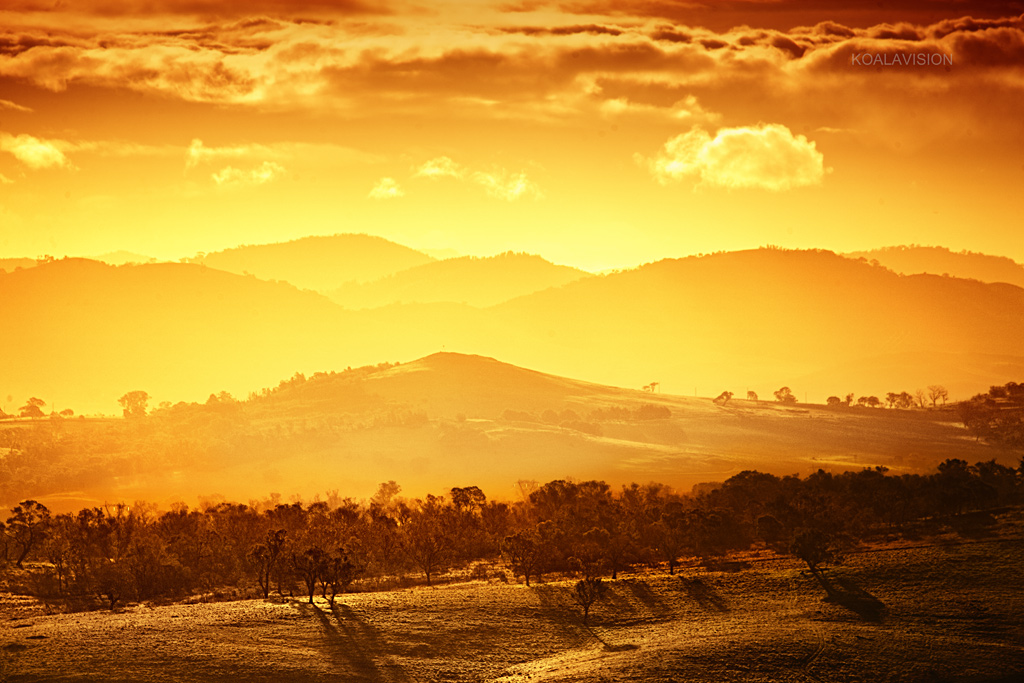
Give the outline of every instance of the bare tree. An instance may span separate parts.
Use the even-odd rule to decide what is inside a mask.
[[[601,578],[591,577],[579,581],[575,585],[571,593],[571,599],[583,609],[583,624],[587,623],[590,607],[607,592],[607,585],[603,583]]]

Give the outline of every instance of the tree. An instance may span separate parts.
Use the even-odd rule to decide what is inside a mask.
[[[123,414],[125,418],[140,418],[145,416],[147,411],[149,396],[147,392],[139,390],[126,393],[117,400],[123,409]]]
[[[47,403],[41,399],[34,397],[28,399],[27,403],[19,409],[19,413],[20,417],[35,418],[39,418],[44,417],[44,413],[42,409]]]
[[[877,397],[872,395],[867,397],[866,402],[869,407],[879,407],[882,403]]]
[[[932,407],[936,407],[937,401],[941,399],[944,406],[949,396],[947,389],[941,385],[930,385],[928,388],[928,397],[932,404]]]
[[[747,395],[747,400],[751,401],[756,402],[758,401],[758,397],[757,393],[751,390],[748,390]]]
[[[6,535],[15,546],[17,554],[15,561],[16,566],[21,570],[24,561],[32,550],[45,536],[45,532],[50,520],[50,512],[46,506],[34,500],[25,500],[13,508],[6,522]]]
[[[774,392],[774,395],[777,401],[785,405],[790,405],[798,403],[796,397],[788,386],[785,386]]]
[[[607,585],[603,583],[601,578],[591,577],[579,581],[575,585],[572,591],[571,596],[572,600],[583,609],[583,623],[586,624],[591,606],[607,592]]]
[[[723,405],[727,404],[734,394],[730,391],[723,391],[720,395],[713,400],[713,403]]]
[[[833,407],[838,407],[842,404],[842,400],[836,396],[829,396],[826,402],[828,406]]]
[[[853,393],[849,393],[844,397],[844,402],[847,407],[851,406],[854,400],[854,395]]]
[[[524,531],[520,531],[505,537],[502,544],[502,553],[506,562],[512,570],[514,575],[524,575],[526,585],[530,587],[530,577],[538,574],[543,562],[541,545],[530,534]]]

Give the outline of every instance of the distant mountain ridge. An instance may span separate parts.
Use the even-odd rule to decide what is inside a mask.
[[[251,274],[260,279],[285,281],[303,289],[322,291],[335,289],[350,281],[364,282],[377,279],[422,264],[433,262],[433,257],[380,237],[363,234],[336,234],[329,236],[311,236],[287,242],[241,246],[199,256],[193,261],[221,270],[241,275]]]
[[[572,267],[555,265],[539,256],[522,253],[507,252],[493,257],[461,257],[422,264],[369,283],[352,282],[327,293],[332,300],[349,309],[372,308],[397,303],[427,303],[450,302],[464,303],[475,306],[490,306],[514,298],[552,287],[558,287],[591,274]]]
[[[933,384],[945,384],[953,398],[964,397],[1024,375],[1024,288],[934,275],[905,276],[830,252],[763,249],[660,261],[613,274],[587,277],[485,308],[452,303],[416,303],[356,311],[343,309],[326,297],[288,284],[233,274],[195,264],[165,263],[114,267],[87,260],[67,259],[0,276],[0,313],[5,321],[7,346],[20,354],[0,372],[0,391],[13,398],[1,408],[10,413],[31,395],[80,412],[114,412],[118,395],[141,388],[161,400],[195,400],[214,387],[241,396],[294,374],[418,358],[443,350],[482,355],[554,375],[614,386],[638,388],[656,381],[666,393],[713,396],[726,389],[744,395],[748,389],[766,397],[783,385],[820,402],[832,394],[912,391]]]
[[[877,261],[881,265],[901,274],[947,274],[954,277],[974,279],[984,282],[1004,282],[1024,288],[1024,266],[1009,258],[965,251],[957,253],[945,248],[911,245],[889,247],[866,251],[850,252],[843,255],[852,258],[863,258],[869,261]]]

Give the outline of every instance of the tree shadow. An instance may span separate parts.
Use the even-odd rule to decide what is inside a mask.
[[[327,642],[331,659],[342,669],[339,674],[345,676],[344,680],[365,681],[372,683],[408,683],[412,681],[398,664],[380,664],[377,660],[387,658],[387,644],[373,627],[359,618],[357,614],[346,605],[335,603],[330,607],[331,618],[317,604],[299,603],[299,608],[314,615],[320,623]],[[353,672],[358,677],[349,677]]]
[[[617,582],[616,587],[621,587],[627,589],[637,601],[641,603],[651,614],[657,618],[663,618],[672,613],[670,609],[662,598],[655,593],[645,581],[634,579],[629,579]]]
[[[709,586],[700,578],[688,579],[685,577],[680,577],[682,590],[703,609],[709,612],[725,613],[730,611],[728,604],[713,588]]]
[[[879,622],[883,620],[885,609],[885,604],[855,583],[852,579],[845,577],[836,577],[834,581],[828,580],[819,575],[819,579],[827,594],[825,601],[839,605],[853,612],[866,621]]]

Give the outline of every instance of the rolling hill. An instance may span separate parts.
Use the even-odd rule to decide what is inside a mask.
[[[379,237],[362,234],[337,234],[329,236],[313,236],[282,243],[244,246],[206,254],[195,260],[210,267],[237,274],[251,274],[261,279],[286,281],[300,288],[321,291],[333,290],[350,281],[364,282],[377,279],[411,267],[431,262],[433,258],[422,253]]]
[[[419,265],[376,281],[365,283],[352,282],[327,293],[330,298],[346,308],[357,309],[378,307],[394,303],[460,302],[479,307],[494,305],[513,298],[549,288],[563,285],[589,275],[585,271],[553,264],[538,256],[510,252],[487,258],[461,257]]]
[[[352,312],[311,291],[191,264],[169,263],[114,267],[72,258],[0,276],[0,311],[6,324],[8,345],[19,353],[19,362],[5,367],[0,379],[10,413],[31,395],[80,412],[115,412],[117,396],[141,388],[160,400],[193,400],[224,389],[240,397],[295,374],[418,358],[441,350],[484,355],[556,375],[614,386],[637,387],[658,381],[665,392],[714,396],[726,388],[744,397],[749,389],[764,397],[786,384],[801,398],[822,402],[829,394],[877,394],[944,384],[956,400],[1024,375],[1024,290],[1015,286],[928,275],[906,276],[827,252],[756,250],[651,263],[633,270],[582,279],[483,309],[456,303],[399,304]]]
[[[536,372],[480,356],[444,353],[397,365],[382,365],[293,378],[240,402],[223,396],[200,403],[161,407],[142,420],[8,421],[0,424],[0,438],[13,449],[0,459],[0,507],[32,496],[54,509],[86,507],[112,500],[150,500],[163,505],[217,495],[236,500],[261,499],[276,491],[310,498],[330,490],[356,498],[372,494],[379,482],[394,479],[411,495],[442,492],[454,486],[478,485],[499,498],[509,498],[518,480],[546,481],[568,477],[605,480],[613,485],[659,481],[684,491],[701,482],[723,480],[742,470],[755,469],[780,475],[884,466],[896,472],[927,472],[947,458],[961,458],[973,463],[994,458],[1014,467],[1020,456],[970,439],[952,410],[900,410],[787,406],[769,401],[734,400],[722,406],[710,400],[611,387]]]
[[[906,246],[896,246],[885,248],[843,254],[851,258],[863,258],[869,261],[875,260],[883,266],[901,274],[918,274],[922,273],[947,274],[954,277],[974,279],[986,282],[1002,282],[1024,287],[1024,266],[1008,258],[971,252],[954,252],[942,247]]]

